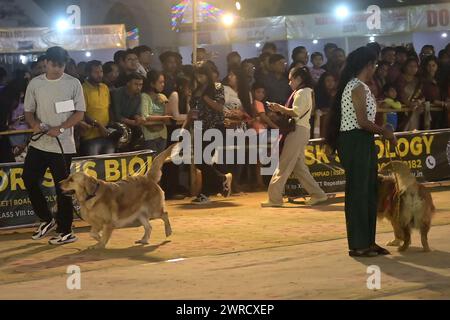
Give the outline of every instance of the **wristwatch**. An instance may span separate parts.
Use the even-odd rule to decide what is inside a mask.
[[[62,126],[59,130],[59,131],[62,135],[65,131],[65,130]]]

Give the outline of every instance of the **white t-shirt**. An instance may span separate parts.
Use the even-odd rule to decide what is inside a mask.
[[[302,88],[295,93],[294,100],[292,107],[293,111],[297,114],[296,121],[296,125],[305,127],[310,129],[310,121],[313,103],[312,95],[314,91],[310,88]]]
[[[375,98],[371,92],[369,87],[363,82],[357,78],[355,78],[348,82],[345,88],[342,96],[341,105],[341,126],[340,131],[348,131],[356,129],[361,129],[357,121],[356,113],[355,108],[352,101],[352,92],[357,86],[362,85],[365,90],[366,96],[367,116],[369,121],[375,124],[375,119],[377,108],[376,102]]]

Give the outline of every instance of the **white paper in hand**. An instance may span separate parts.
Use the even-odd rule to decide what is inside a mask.
[[[75,111],[74,101],[72,100],[66,100],[68,101],[56,102],[55,105],[56,109],[56,113],[60,114],[61,113],[70,112]]]

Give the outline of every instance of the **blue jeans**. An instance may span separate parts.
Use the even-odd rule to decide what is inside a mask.
[[[151,140],[146,140],[144,143],[144,147],[145,149],[149,149],[156,152],[156,156],[157,155],[166,149],[167,144],[167,140],[163,138],[159,138]]]
[[[105,154],[111,154],[115,153],[115,147],[113,141],[107,138],[96,138],[94,139],[87,140],[81,142],[81,150],[83,155],[89,156],[93,156]]]

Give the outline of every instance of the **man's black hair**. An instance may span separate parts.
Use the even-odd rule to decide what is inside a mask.
[[[93,68],[98,67],[102,67],[102,65],[101,61],[96,60],[92,60],[87,63],[85,69],[86,67],[86,73],[89,77],[91,73],[93,69]]]
[[[126,82],[128,83],[133,80],[142,80],[143,82],[144,78],[144,77],[138,73],[134,72],[130,74],[129,74],[126,79],[127,80]]]
[[[45,58],[48,61],[50,61],[62,67],[68,63],[70,59],[69,55],[67,51],[61,47],[56,46],[50,48],[46,51]]]

